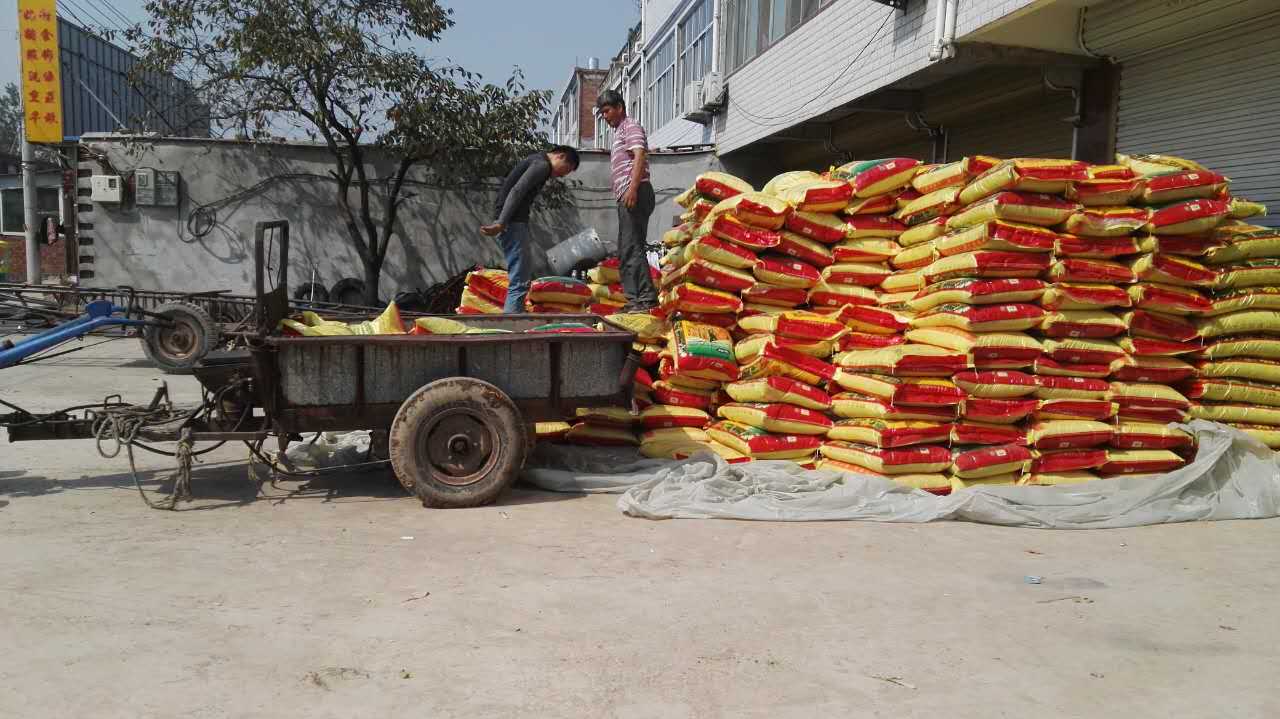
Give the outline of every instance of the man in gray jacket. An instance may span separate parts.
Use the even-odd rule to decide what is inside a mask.
[[[496,197],[493,222],[482,226],[479,231],[488,236],[496,236],[505,256],[509,280],[508,292],[503,312],[510,314],[523,313],[530,282],[531,264],[531,236],[528,223],[532,206],[537,195],[549,178],[566,176],[579,168],[579,155],[573,147],[556,146],[547,152],[530,155],[515,166],[504,180]]]

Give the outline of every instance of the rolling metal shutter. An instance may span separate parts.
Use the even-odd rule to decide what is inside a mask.
[[[1273,2],[1265,4],[1268,10],[1249,18],[1242,13],[1257,10],[1263,5],[1254,1],[1224,0],[1213,15],[1198,3],[1187,10],[1198,12],[1199,34],[1193,22],[1179,23],[1183,36],[1172,35],[1171,18],[1154,17],[1149,10],[1156,3],[1138,3],[1128,17],[1114,13],[1101,17],[1097,11],[1113,7],[1106,3],[1086,13],[1085,39],[1091,50],[1111,52],[1122,65],[1117,127],[1117,151],[1125,153],[1160,153],[1187,157],[1231,178],[1233,194],[1267,204],[1272,213],[1280,212],[1280,62],[1280,13]],[[1280,214],[1249,220],[1260,225],[1280,226]]]
[[[1074,102],[1070,94],[1046,91],[1037,96],[948,127],[947,159],[956,160],[966,156],[982,154],[1003,158],[1026,157],[1070,158],[1072,154],[1073,127],[1067,120],[1074,112]]]

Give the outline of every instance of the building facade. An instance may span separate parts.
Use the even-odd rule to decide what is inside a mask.
[[[575,67],[568,82],[559,97],[559,101],[551,122],[551,134],[555,144],[566,145],[581,149],[596,149],[596,119],[594,113],[594,104],[608,71],[600,68],[598,60],[590,57],[587,67]]]

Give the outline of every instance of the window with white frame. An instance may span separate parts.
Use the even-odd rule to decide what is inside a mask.
[[[18,188],[0,190],[0,232],[6,234],[21,235],[25,233],[23,190]],[[46,217],[60,217],[60,192],[58,188],[41,187],[37,189],[37,214],[39,223]]]
[[[724,14],[726,51],[725,56],[725,71],[731,73],[759,55],[788,34],[832,4],[834,0],[725,0]]]
[[[675,108],[676,54],[675,49],[676,33],[672,32],[659,46],[646,62],[647,89],[645,97],[646,112],[644,126],[651,131],[658,129],[675,118]]]
[[[681,22],[678,28],[680,80],[676,95],[677,113],[693,109],[683,107],[684,90],[690,83],[703,78],[712,68],[713,35],[712,31],[714,0],[701,0]]]
[[[627,90],[623,98],[627,104],[627,114],[646,125],[644,121],[645,116],[643,112],[648,105],[642,101],[643,87],[641,69],[641,65],[638,61],[630,70],[630,75],[627,81]]]

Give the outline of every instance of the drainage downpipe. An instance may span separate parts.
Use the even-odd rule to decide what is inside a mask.
[[[953,56],[952,46],[955,38],[958,0],[940,0],[935,15],[934,40],[930,48],[928,55],[930,61],[934,62]]]

